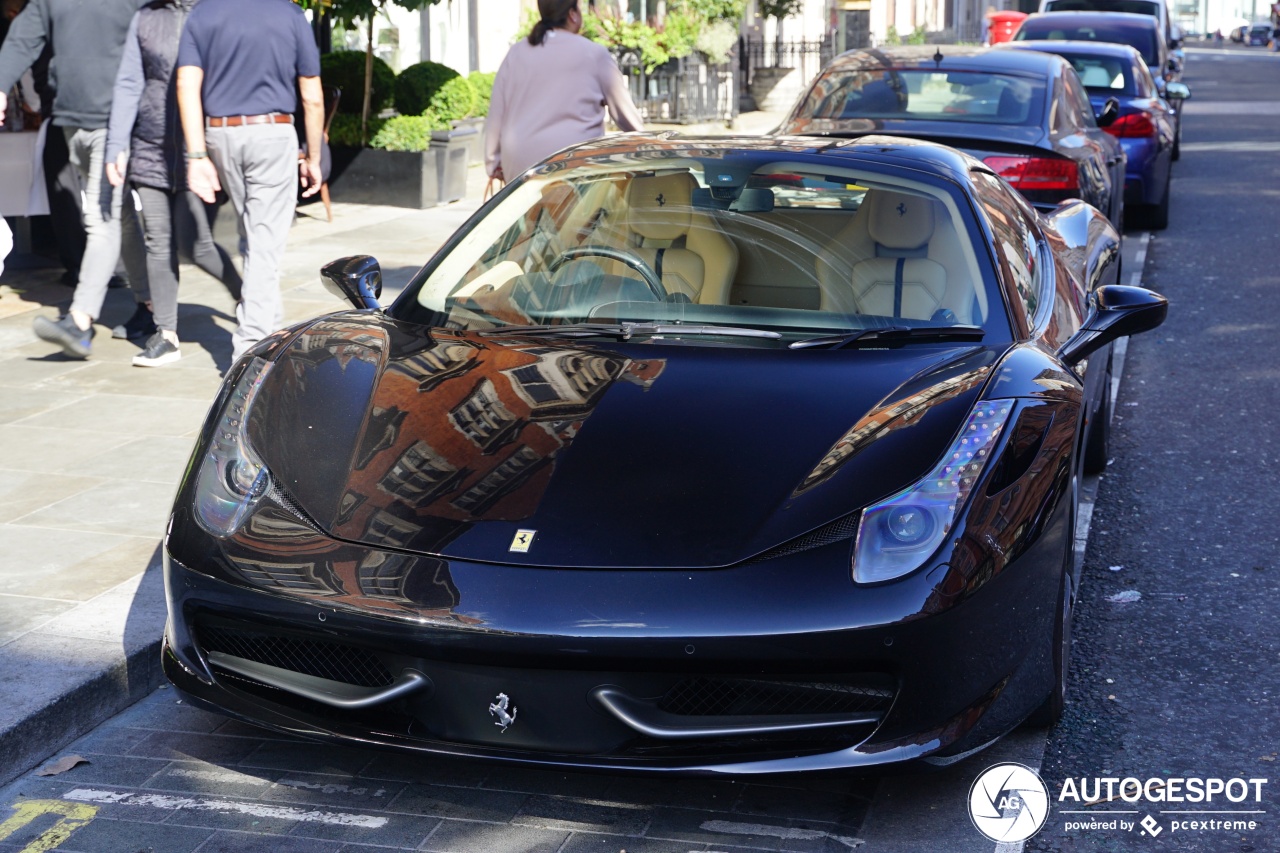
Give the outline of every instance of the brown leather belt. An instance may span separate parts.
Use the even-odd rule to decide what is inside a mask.
[[[237,127],[245,125],[284,124],[293,122],[293,116],[289,114],[276,113],[261,115],[243,115],[223,117],[207,117],[206,122],[207,127]]]

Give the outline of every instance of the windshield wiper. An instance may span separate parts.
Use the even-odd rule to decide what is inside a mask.
[[[509,326],[481,332],[487,336],[547,336],[580,337],[605,336],[628,340],[636,335],[650,336],[663,335],[713,335],[770,339],[778,339],[783,336],[777,332],[748,328],[699,324],[669,323],[628,323],[615,324],[593,324],[589,323],[553,325]]]
[[[788,346],[793,350],[813,347],[825,347],[836,349],[845,347],[878,344],[899,344],[912,342],[957,341],[980,341],[986,333],[981,327],[962,325],[945,327],[931,326],[918,327],[894,326],[863,329],[846,334],[825,336],[795,341]]]

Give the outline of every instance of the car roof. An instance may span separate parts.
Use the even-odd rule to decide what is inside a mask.
[[[607,156],[640,152],[651,158],[657,151],[679,156],[705,157],[714,152],[727,151],[774,152],[782,156],[794,155],[843,161],[851,166],[863,163],[916,170],[934,174],[960,184],[968,184],[970,168],[990,171],[988,167],[966,154],[944,145],[923,140],[885,135],[870,135],[849,139],[799,135],[763,137],[759,136],[689,136],[668,132],[656,134],[641,132],[608,137],[575,145],[554,156],[553,161],[590,157],[598,153]]]
[[[1055,11],[1029,15],[1022,23],[1022,27],[1035,23],[1045,23],[1049,25],[1058,21],[1064,22],[1069,20],[1078,26],[1094,24],[1116,27],[1122,29],[1128,27],[1145,30],[1154,29],[1163,32],[1159,20],[1153,16],[1133,13],[1082,11]]]
[[[857,71],[890,67],[902,69],[915,67],[930,70],[974,70],[1037,75],[1051,77],[1059,75],[1066,60],[1050,54],[1037,55],[1027,52],[1013,52],[987,47],[948,45],[913,45],[854,50],[838,55],[823,70],[822,74],[838,71]]]
[[[1143,61],[1141,54],[1137,49],[1129,45],[1114,43],[1077,40],[1027,40],[1015,42],[1006,42],[999,45],[999,49],[1006,49],[1028,51],[1040,51],[1058,53],[1063,51],[1081,55],[1106,56]]]

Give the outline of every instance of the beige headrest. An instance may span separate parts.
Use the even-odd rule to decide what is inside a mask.
[[[696,186],[695,180],[687,173],[633,178],[627,190],[628,228],[646,239],[673,240],[687,233],[691,216],[693,190]]]
[[[924,197],[882,190],[872,190],[867,193],[863,205],[868,216],[868,234],[875,242],[888,249],[911,250],[925,245],[932,238],[934,227],[934,202]]]

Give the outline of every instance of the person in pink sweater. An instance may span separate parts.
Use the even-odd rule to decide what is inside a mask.
[[[630,96],[626,81],[607,48],[579,35],[583,22],[578,0],[538,0],[541,18],[527,38],[512,45],[496,76],[485,132],[486,174],[501,180],[512,179],[561,148],[605,135],[605,106],[616,125],[624,131],[642,130],[642,119]]]

